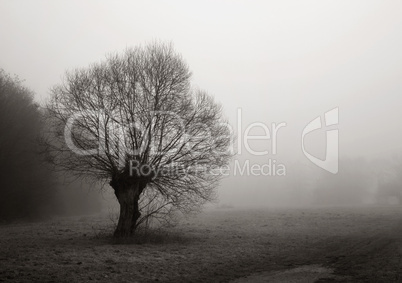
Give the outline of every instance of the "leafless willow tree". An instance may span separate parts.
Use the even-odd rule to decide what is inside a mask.
[[[54,87],[47,107],[49,118],[49,131],[46,136],[48,148],[52,161],[60,168],[73,172],[77,176],[108,182],[113,189],[120,206],[120,215],[114,237],[123,237],[133,235],[138,224],[148,217],[166,214],[174,208],[184,212],[191,211],[213,198],[214,189],[221,177],[221,171],[216,169],[226,165],[230,158],[231,132],[221,113],[221,107],[205,92],[192,89],[190,83],[191,74],[187,65],[179,54],[175,52],[171,45],[154,43],[143,47],[138,47],[127,50],[124,54],[108,56],[104,62],[94,64],[87,68],[66,73],[63,83]]]

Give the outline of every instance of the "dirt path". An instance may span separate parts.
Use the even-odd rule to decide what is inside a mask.
[[[333,278],[333,270],[329,268],[323,267],[319,265],[309,265],[305,266],[302,266],[282,271],[273,271],[256,273],[249,276],[232,281],[232,283],[257,283],[264,282],[279,283],[283,282],[292,283],[304,283],[315,282],[320,279],[328,279]]]
[[[283,264],[288,265],[292,265],[292,260],[297,267],[293,267],[282,270],[274,271],[258,272],[231,282],[236,283],[267,282],[402,282],[402,240],[396,232],[390,234],[373,235],[346,237],[330,237],[316,244],[315,248],[315,260],[311,254],[294,257],[289,256],[284,260]],[[315,261],[321,264],[302,265],[303,261],[308,262]]]

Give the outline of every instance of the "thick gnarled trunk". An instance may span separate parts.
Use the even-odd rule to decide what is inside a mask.
[[[138,183],[131,184],[114,184],[113,188],[114,188],[116,196],[120,205],[120,213],[118,223],[116,229],[114,233],[114,237],[129,237],[133,235],[135,231],[138,219],[140,218],[141,214],[139,210],[139,197],[142,191],[142,186]]]

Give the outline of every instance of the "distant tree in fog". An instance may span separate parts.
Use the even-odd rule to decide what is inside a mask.
[[[51,210],[55,209],[55,192],[52,190],[53,180],[49,171],[39,154],[37,139],[42,128],[41,115],[37,105],[33,101],[33,95],[31,91],[22,85],[21,81],[17,77],[12,77],[2,70],[0,70],[0,178],[0,219],[5,220],[9,220],[19,218],[34,218],[46,214]]]
[[[402,204],[402,158],[395,158],[386,162],[387,163],[382,162],[378,174],[378,185],[376,195],[376,199],[379,203],[384,204]]]
[[[114,237],[123,237],[132,235],[139,224],[152,216],[164,219],[174,210],[188,212],[198,208],[203,202],[213,199],[213,190],[220,178],[219,172],[210,172],[209,167],[226,165],[230,157],[228,147],[231,141],[230,133],[221,116],[221,109],[206,92],[191,89],[190,82],[191,74],[186,64],[170,45],[154,43],[145,47],[139,47],[128,50],[122,55],[109,56],[106,61],[67,73],[63,83],[53,88],[51,100],[47,107],[50,129],[47,136],[49,149],[53,163],[79,177],[105,181],[110,184],[120,205],[120,215]]]
[[[338,174],[331,174],[323,170],[316,180],[314,194],[314,201],[319,204],[342,205],[361,204],[367,202],[370,198],[370,189],[375,181],[374,173],[369,163],[364,159],[361,158],[357,159],[348,159],[340,160],[339,170]]]

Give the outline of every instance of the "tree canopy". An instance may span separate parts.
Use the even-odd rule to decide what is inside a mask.
[[[108,182],[113,189],[120,204],[120,219],[114,236],[127,236],[133,234],[140,221],[141,212],[147,211],[154,215],[174,208],[185,212],[190,211],[213,198],[214,189],[221,177],[213,167],[226,165],[230,159],[231,131],[222,116],[221,107],[206,92],[192,88],[190,83],[191,73],[187,65],[180,55],[174,51],[172,45],[156,43],[142,47],[138,47],[126,50],[122,55],[109,55],[106,60],[88,67],[67,72],[64,81],[52,89],[52,96],[47,107],[49,130],[47,134],[48,148],[52,161],[63,170],[67,170],[78,176]]]

